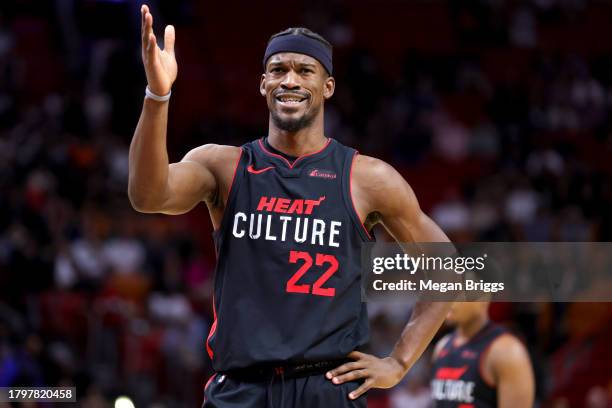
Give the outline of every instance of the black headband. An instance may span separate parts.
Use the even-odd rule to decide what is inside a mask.
[[[263,61],[264,71],[266,70],[266,64],[268,60],[272,55],[283,52],[291,52],[303,54],[310,56],[318,60],[325,68],[330,76],[333,70],[332,55],[332,51],[319,41],[303,35],[293,35],[291,34],[273,38],[268,45],[266,49]]]

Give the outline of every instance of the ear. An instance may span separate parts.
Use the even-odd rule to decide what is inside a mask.
[[[323,91],[323,95],[325,99],[329,99],[333,96],[335,89],[335,81],[334,77],[330,76],[329,77],[325,79],[324,87]]]
[[[266,96],[265,85],[266,74],[262,74],[260,82],[260,94],[264,97]]]

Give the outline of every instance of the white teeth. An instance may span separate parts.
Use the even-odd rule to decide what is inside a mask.
[[[277,99],[280,100],[278,101],[285,103],[299,103],[303,101],[303,99],[299,99],[286,97],[281,97]]]

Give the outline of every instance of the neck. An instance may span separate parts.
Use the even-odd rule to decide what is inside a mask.
[[[482,329],[489,321],[488,316],[484,315],[478,315],[473,319],[468,322],[457,327],[458,334],[461,339],[466,341],[470,339]]]
[[[323,116],[321,112],[311,125],[296,132],[289,132],[278,128],[270,118],[269,122],[268,143],[277,150],[291,156],[298,157],[316,152],[323,148],[328,139],[324,136]]]

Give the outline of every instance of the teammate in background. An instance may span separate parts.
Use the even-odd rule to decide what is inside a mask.
[[[324,102],[335,94],[331,45],[322,37],[304,28],[290,29],[271,37],[264,54],[260,90],[270,110],[268,136],[242,146],[204,145],[190,151],[180,162],[170,164],[165,146],[170,92],[178,71],[174,52],[175,34],[173,26],[166,26],[163,50],[158,47],[153,30],[153,18],[147,6],[142,6],[142,56],[148,84],[142,111],[130,148],[129,196],[134,209],[148,213],[182,214],[204,201],[212,219],[217,257],[214,294],[215,319],[206,346],[216,372],[205,389],[205,407],[319,407],[366,406],[365,392],[371,388],[388,388],[396,385],[425,350],[451,307],[446,303],[418,303],[399,341],[389,357],[381,358],[358,351],[368,342],[367,310],[361,300],[360,245],[373,239],[370,230],[380,222],[399,242],[448,242],[448,238],[420,209],[412,189],[395,169],[382,161],[362,155],[324,135]],[[232,55],[234,64],[242,64],[241,55]]]
[[[533,407],[535,388],[533,371],[527,351],[520,341],[500,326],[489,321],[488,314],[489,302],[457,302],[452,307],[447,318],[448,323],[456,326],[454,332],[442,338],[435,347],[433,357],[433,378],[431,382],[432,397],[436,408],[527,408]]]

